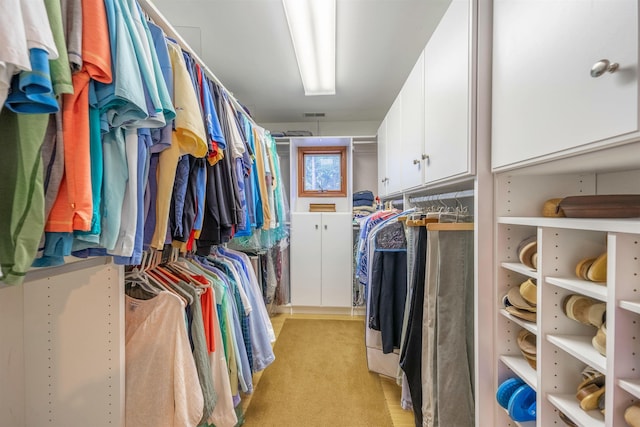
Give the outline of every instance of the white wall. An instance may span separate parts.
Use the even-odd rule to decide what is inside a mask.
[[[275,123],[260,123],[264,128],[272,132],[279,132],[303,130],[312,132],[313,136],[367,136],[376,135],[380,122],[378,121],[309,121],[307,122]]]
[[[378,156],[376,143],[355,143],[353,157],[353,192],[365,190],[371,190],[376,196],[377,192],[377,160]]]

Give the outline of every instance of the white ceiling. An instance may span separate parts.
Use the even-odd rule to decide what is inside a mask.
[[[154,4],[234,96],[250,110],[255,120],[260,123],[316,121],[302,117],[305,112],[326,112],[325,121],[381,121],[394,99],[437,23],[451,0],[337,0],[337,58],[336,95],[305,97],[300,78],[281,0],[155,0]]]

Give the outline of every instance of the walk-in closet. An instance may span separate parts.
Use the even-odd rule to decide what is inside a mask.
[[[362,427],[640,427],[640,8],[636,0],[431,0],[381,1],[319,0],[186,1],[164,0],[0,0],[0,396],[0,427],[252,427],[257,426]]]

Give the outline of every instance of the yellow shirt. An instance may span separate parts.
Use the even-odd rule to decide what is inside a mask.
[[[178,160],[182,155],[190,154],[196,157],[204,157],[207,153],[206,134],[198,101],[190,76],[183,58],[181,48],[172,42],[167,43],[173,71],[174,87],[174,106],[176,111],[175,130],[172,134],[172,143],[170,147],[160,153],[157,176],[156,226],[150,246],[157,249],[163,249],[166,235],[172,194]]]

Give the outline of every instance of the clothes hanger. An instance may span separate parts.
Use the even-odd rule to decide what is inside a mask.
[[[149,276],[145,273],[140,271],[136,268],[130,271],[125,273],[125,285],[129,287],[138,287],[144,291],[151,298],[158,295],[160,291],[158,287],[151,283]]]
[[[177,262],[168,263],[163,266],[168,269],[178,277],[183,282],[193,287],[200,296],[204,292],[204,288],[211,284],[202,275],[202,280],[197,277],[193,273],[182,266]]]
[[[172,293],[177,296],[182,300],[185,305],[189,305],[193,302],[193,298],[182,290],[178,290],[175,286],[175,284],[180,281],[173,275],[162,269],[160,265],[158,265],[153,268],[147,271],[147,274],[156,279],[159,284],[166,290]]]

